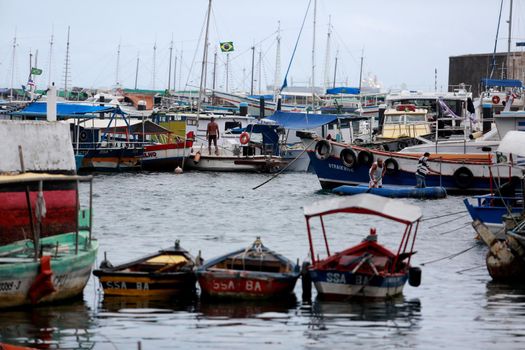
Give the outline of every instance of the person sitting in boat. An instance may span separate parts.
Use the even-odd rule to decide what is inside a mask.
[[[382,180],[386,172],[386,168],[382,159],[378,158],[376,162],[373,163],[369,171],[370,182],[369,183],[369,188],[382,188]]]
[[[215,149],[215,155],[219,155],[217,144],[217,140],[219,139],[219,134],[220,134],[218,125],[215,121],[215,117],[211,117],[211,121],[210,122],[207,126],[206,137],[208,140],[208,145],[209,155],[211,155],[211,144],[213,140],[213,142]]]
[[[424,155],[419,158],[417,167],[415,175],[416,177],[416,188],[424,188],[426,187],[426,183],[425,179],[426,175],[430,172],[433,173],[440,175],[440,173],[439,172],[432,169],[428,166],[428,158],[431,154],[425,151]]]

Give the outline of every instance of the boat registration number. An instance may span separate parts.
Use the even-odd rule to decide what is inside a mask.
[[[240,281],[237,286],[233,280],[213,280],[212,285],[213,290],[220,291],[230,291],[241,290],[251,292],[261,292],[262,288],[259,281],[254,281],[250,280]]]
[[[21,285],[21,281],[19,280],[17,281],[10,281],[0,282],[0,291],[4,291],[19,290],[19,289]]]

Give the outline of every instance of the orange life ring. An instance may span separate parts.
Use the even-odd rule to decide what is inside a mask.
[[[495,94],[492,98],[493,105],[494,104],[499,104],[500,102],[500,97],[496,95]]]
[[[241,132],[240,139],[240,143],[243,145],[245,145],[249,143],[250,139],[250,137],[248,133],[247,132],[243,132],[242,134]]]

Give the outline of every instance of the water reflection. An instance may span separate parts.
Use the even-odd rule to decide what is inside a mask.
[[[297,309],[297,299],[295,295],[291,295],[288,297],[277,300],[248,300],[244,301],[232,300],[224,300],[202,299],[199,304],[198,311],[203,317],[212,318],[221,318],[240,319],[256,317],[264,319],[265,318],[280,317],[287,314],[292,310]]]
[[[89,309],[83,300],[77,300],[69,304],[61,305],[45,305],[34,308],[6,310],[3,310],[0,319],[0,341],[12,344],[31,346],[40,349],[58,348],[63,349],[90,349],[94,348],[94,342],[90,330],[93,326],[92,322],[89,315]]]
[[[100,316],[106,313],[158,313],[180,311],[195,312],[197,300],[196,296],[184,298],[171,298],[153,297],[105,296],[99,306],[98,312]]]

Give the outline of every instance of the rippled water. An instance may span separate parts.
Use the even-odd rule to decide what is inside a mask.
[[[316,349],[341,347],[441,349],[445,348],[520,349],[525,347],[525,289],[493,284],[484,267],[486,248],[474,240],[474,233],[463,213],[454,216],[424,221],[420,229],[413,264],[419,265],[471,248],[456,257],[423,265],[423,284],[418,288],[406,287],[403,296],[388,301],[334,302],[320,301],[315,298],[309,303],[302,303],[300,281],[296,288],[296,299],[273,302],[205,302],[198,299],[166,301],[102,297],[96,279],[90,280],[82,299],[69,304],[39,307],[31,311],[0,311],[0,341],[32,345],[38,348],[83,349],[137,349],[139,340],[143,349],[199,348],[258,349]],[[261,236],[264,244],[292,259],[304,260],[309,250],[301,206],[331,196],[321,191],[316,176],[311,174],[284,174],[254,192],[251,188],[267,179],[268,175],[197,173],[180,174],[128,174],[95,176],[94,185],[94,231],[100,242],[99,262],[105,250],[113,263],[120,263],[171,245],[177,239],[194,255],[200,250],[206,259],[249,245],[257,236]],[[340,216],[326,223],[332,247],[340,249],[353,245],[366,236],[370,226],[377,227],[380,241],[393,248],[400,238],[401,227],[386,221],[364,216]],[[461,196],[436,201],[404,200],[422,207],[425,218],[464,210]]]

